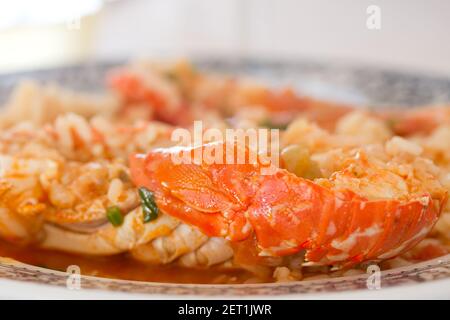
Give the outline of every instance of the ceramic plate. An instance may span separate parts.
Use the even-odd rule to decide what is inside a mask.
[[[371,274],[327,279],[274,284],[212,285],[171,284],[106,279],[88,276],[80,276],[81,290],[69,290],[66,282],[71,280],[67,273],[28,265],[6,258],[0,258],[0,298],[173,298],[226,297],[304,298],[450,298],[450,254],[439,258],[410,266],[381,272],[380,277],[380,290],[370,290]],[[196,62],[200,68],[227,73],[244,75],[277,85],[291,84],[302,93],[329,100],[367,105],[380,108],[392,105],[413,106],[427,104],[450,103],[450,79],[371,68],[335,64],[329,65],[313,62],[275,62],[248,60],[233,61],[213,60]],[[0,76],[0,103],[3,103],[17,82],[25,78],[31,78],[46,82],[55,82],[74,89],[93,91],[102,89],[104,72],[116,63],[92,63],[55,69],[20,73]]]

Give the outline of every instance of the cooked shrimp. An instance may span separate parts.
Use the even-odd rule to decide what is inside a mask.
[[[298,177],[283,169],[275,168],[273,175],[261,175],[261,169],[265,166],[260,163],[227,164],[225,157],[221,163],[174,164],[172,156],[184,152],[193,155],[197,148],[204,154],[213,154],[221,147],[224,156],[228,148],[243,148],[236,145],[217,141],[202,147],[156,149],[145,156],[137,154],[130,158],[132,178],[136,186],[144,186],[153,191],[158,205],[162,211],[186,223],[197,227],[208,236],[223,237],[233,242],[243,240],[255,235],[260,256],[279,256],[290,255],[305,250],[305,258],[310,264],[325,265],[349,265],[368,260],[381,260],[396,256],[412,247],[425,237],[434,225],[447,198],[447,193],[428,167],[428,163],[414,157],[404,159],[412,169],[407,172],[397,172],[388,166],[384,166],[382,161],[371,161],[363,149],[354,150],[341,169],[327,178],[313,181]],[[398,160],[385,150],[386,158],[392,162],[392,168]],[[380,183],[383,187],[372,189]],[[248,157],[250,150],[246,149]]]
[[[376,113],[391,123],[394,131],[399,135],[408,136],[416,134],[428,134],[439,126],[450,125],[450,110],[449,106],[437,106],[435,107],[423,107],[406,111],[402,108],[385,112],[378,112]]]
[[[148,119],[153,118],[175,124],[179,124],[187,120],[181,113],[188,115],[187,110],[181,98],[181,94],[178,87],[169,79],[159,74],[158,71],[151,67],[145,68],[137,68],[132,66],[131,68],[116,70],[109,75],[108,82],[113,89],[118,92],[124,101],[128,111],[134,106],[143,107],[150,111]]]
[[[113,90],[118,93],[124,102],[124,113],[128,114],[137,109],[147,110],[147,119],[155,119],[178,125],[188,125],[198,116],[204,118],[206,114],[213,114],[217,112],[226,117],[237,115],[246,107],[254,113],[264,110],[266,115],[257,125],[284,127],[292,118],[300,115],[328,129],[334,128],[336,121],[355,108],[344,104],[332,103],[299,95],[290,87],[279,90],[270,89],[249,79],[240,79],[195,71],[193,66],[181,61],[171,66],[157,66],[153,64],[145,63],[134,64],[111,72],[108,77],[108,83]]]

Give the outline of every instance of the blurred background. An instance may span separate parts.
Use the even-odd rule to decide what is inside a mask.
[[[41,68],[86,61],[140,57],[170,58],[175,57],[225,57],[230,58],[253,57],[273,59],[309,59],[328,62],[349,62],[355,64],[364,64],[445,75],[450,75],[450,1],[444,0],[309,0],[117,0],[113,1],[97,0],[0,0],[0,74],[21,70]],[[379,6],[381,14],[381,27],[378,31],[369,29],[366,24],[369,15],[366,10],[371,5]]]

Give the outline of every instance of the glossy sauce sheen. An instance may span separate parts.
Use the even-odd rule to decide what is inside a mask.
[[[243,283],[253,277],[249,272],[241,270],[225,270],[213,267],[205,269],[188,269],[181,267],[171,265],[159,266],[153,266],[144,264],[131,259],[124,255],[118,255],[107,257],[82,256],[31,247],[16,246],[0,240],[0,256],[12,258],[21,262],[37,266],[60,271],[66,271],[68,266],[73,265],[78,265],[83,275],[95,276],[108,278],[128,280],[155,282],[212,284],[217,283]]]

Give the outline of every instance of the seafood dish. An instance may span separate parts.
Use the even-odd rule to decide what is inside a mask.
[[[303,95],[291,88],[270,87],[253,79],[203,71],[186,61],[166,62],[138,61],[110,69],[105,80],[106,91],[94,93],[76,91],[50,83],[40,83],[30,80],[19,83],[0,112],[0,255],[30,264],[63,271],[70,265],[79,265],[82,274],[130,280],[183,283],[252,283],[297,281],[362,274],[375,263],[382,271],[450,254],[450,106],[440,105],[433,106],[377,108],[326,101]]]

